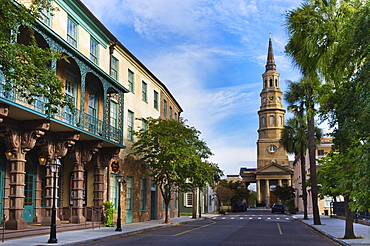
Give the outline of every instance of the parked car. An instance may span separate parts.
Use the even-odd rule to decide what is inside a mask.
[[[276,212],[279,212],[284,213],[285,209],[283,204],[273,204],[272,209],[271,207],[271,211],[272,213]]]
[[[247,207],[245,203],[243,202],[234,202],[232,209],[233,212],[242,212],[247,211]]]

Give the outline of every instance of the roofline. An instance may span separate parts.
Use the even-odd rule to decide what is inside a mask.
[[[80,1],[82,0],[73,0],[75,1],[93,18],[94,22],[99,25],[108,36],[112,38],[112,42],[116,42],[123,50],[125,52],[137,63],[152,77],[163,87],[173,100],[178,108],[179,108],[180,112],[184,112],[180,105],[169,90],[164,83],[155,76],[141,61],[135,56],[117,39],[104,25],[99,19],[95,17],[95,15]]]

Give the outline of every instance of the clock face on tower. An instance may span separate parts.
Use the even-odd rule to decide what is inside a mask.
[[[277,151],[277,147],[274,145],[270,145],[268,148],[268,152],[271,154],[275,153]]]
[[[269,100],[273,100],[275,98],[273,96],[269,96]]]

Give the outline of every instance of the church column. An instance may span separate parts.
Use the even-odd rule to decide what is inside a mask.
[[[258,180],[257,181],[257,202],[260,203],[262,202],[261,189],[261,184],[260,182],[262,181]]]
[[[292,186],[292,181],[290,177],[288,180],[288,186]]]
[[[282,184],[282,180],[280,179],[278,179],[278,184],[281,188],[283,185]]]
[[[44,132],[49,129],[50,125],[49,121],[39,121],[25,121],[20,124],[20,129],[9,127],[5,127],[4,136],[4,140],[6,145],[8,156],[7,156],[10,162],[10,180],[9,187],[10,185],[9,204],[9,220],[6,224],[6,229],[16,230],[28,228],[27,222],[23,218],[23,212],[24,208],[23,206],[24,196],[25,174],[25,170],[26,156],[27,152],[34,148],[37,139],[46,133]],[[16,121],[12,123],[16,126]]]
[[[265,182],[266,192],[266,207],[270,206],[270,180],[268,179],[267,178]]]

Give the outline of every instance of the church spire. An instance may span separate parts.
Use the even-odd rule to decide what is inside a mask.
[[[275,63],[273,50],[272,43],[272,34],[270,31],[269,36],[269,43],[268,52],[266,68],[266,72],[269,71],[276,71],[276,65]]]

